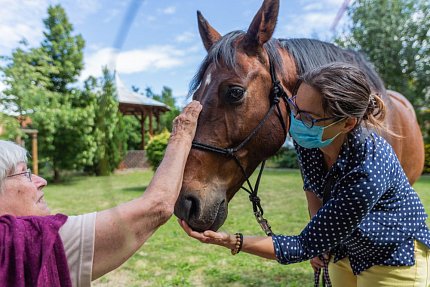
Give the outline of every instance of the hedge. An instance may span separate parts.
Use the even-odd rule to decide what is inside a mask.
[[[169,140],[170,134],[165,128],[160,134],[156,135],[151,138],[146,146],[146,155],[154,171],[155,170],[156,170],[163,158]]]

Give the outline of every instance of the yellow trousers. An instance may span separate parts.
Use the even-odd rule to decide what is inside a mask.
[[[415,266],[387,266],[375,265],[356,276],[353,273],[350,264],[349,259],[345,258],[333,264],[333,258],[331,258],[329,266],[329,274],[333,287],[417,287],[430,287],[430,251],[426,246],[415,240]]]

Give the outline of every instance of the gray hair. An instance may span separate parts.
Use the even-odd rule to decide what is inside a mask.
[[[326,111],[328,115],[341,118],[352,117],[359,119],[357,125],[363,123],[379,131],[384,130],[382,123],[386,114],[385,106],[380,96],[372,91],[365,73],[356,66],[342,62],[334,62],[309,71],[302,75],[301,80],[305,83],[311,86],[320,92],[323,98],[322,103],[324,111]]]
[[[21,162],[27,162],[27,151],[22,147],[10,141],[0,140],[0,192],[4,191],[3,190],[3,185],[6,178],[10,173],[14,172],[17,166]]]

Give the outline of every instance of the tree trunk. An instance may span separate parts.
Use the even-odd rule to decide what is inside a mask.
[[[54,167],[54,176],[53,180],[55,184],[56,183],[60,182],[61,178],[60,176],[60,172],[59,169]]]

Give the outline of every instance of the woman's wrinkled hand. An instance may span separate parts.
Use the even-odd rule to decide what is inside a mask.
[[[236,240],[234,236],[224,232],[216,232],[209,230],[203,232],[199,232],[192,230],[184,220],[178,219],[178,222],[180,225],[189,236],[198,240],[203,243],[219,245],[227,248],[232,249],[235,247]]]
[[[179,115],[174,119],[172,128],[171,139],[175,139],[186,140],[192,141],[195,135],[197,125],[197,121],[200,113],[202,109],[202,105],[197,101],[193,101],[187,105],[183,110],[180,115]]]

